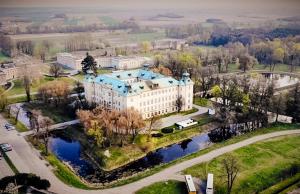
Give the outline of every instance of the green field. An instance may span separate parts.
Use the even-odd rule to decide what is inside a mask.
[[[8,57],[1,52],[0,53],[0,63],[5,61],[10,60],[10,57]]]
[[[141,189],[136,192],[135,194],[187,194],[186,186],[184,182],[181,182],[173,180],[168,180],[170,181],[158,182],[153,184],[147,187]]]
[[[255,193],[263,190],[277,183],[287,176],[290,176],[291,169],[300,169],[300,135],[294,135],[292,136],[288,136],[276,138],[253,144],[239,149],[232,152],[232,155],[237,158],[239,166],[239,173],[233,187],[233,193]],[[210,172],[214,174],[215,193],[224,193],[225,189],[224,179],[223,175],[224,173],[222,165],[222,159],[224,159],[224,154],[206,163],[202,163],[186,169],[183,173],[186,174],[190,174],[195,177],[205,180],[208,172]]]

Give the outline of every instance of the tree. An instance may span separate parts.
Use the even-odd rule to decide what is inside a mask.
[[[0,87],[0,110],[1,112],[4,111],[8,103],[7,95],[6,94],[4,88]]]
[[[19,188],[27,188],[32,187],[41,190],[46,190],[50,187],[50,183],[48,180],[44,179],[42,179],[38,176],[34,174],[20,173],[17,174],[12,176],[7,176],[1,179],[0,180],[0,192],[3,193],[10,193],[14,191],[17,191],[15,192],[19,193]],[[11,188],[8,186],[12,184],[14,186]],[[21,191],[20,191],[21,193],[23,192]]]
[[[55,80],[42,85],[38,90],[38,95],[40,98],[45,104],[53,102],[53,104],[57,107],[62,104],[66,103],[68,99],[68,95],[70,94],[70,87],[68,82]]]
[[[285,53],[283,48],[276,48],[273,50],[272,57],[273,67],[272,69],[274,72],[275,66],[277,63],[282,63],[283,61],[284,55]]]
[[[177,110],[178,114],[181,110],[183,105],[183,100],[181,95],[179,96],[178,96],[175,103]]]
[[[125,110],[125,112],[124,113],[128,123],[127,128],[131,134],[132,136],[132,141],[133,143],[136,136],[137,136],[142,129],[144,126],[145,128],[145,123],[141,115],[138,111],[133,108],[132,108]]]
[[[280,95],[274,96],[272,97],[271,102],[271,107],[274,112],[276,116],[275,115],[275,120],[276,124],[278,122],[278,118],[279,114],[283,114],[286,108],[286,100],[284,99],[287,99],[283,97],[283,94],[278,94]]]
[[[235,180],[239,171],[239,167],[237,158],[230,154],[227,154],[222,161],[222,166],[224,170],[224,175],[222,176],[226,177],[227,189],[227,194],[230,194]]]
[[[45,148],[45,153],[46,157],[48,154],[48,150],[49,134],[49,128],[54,122],[53,120],[48,117],[42,117],[42,118],[39,122],[39,126],[44,129],[44,131],[42,135],[43,136],[43,140]]]
[[[168,68],[161,65],[160,65],[157,67],[152,69],[153,72],[159,73],[166,76],[171,76],[172,75],[172,71]]]
[[[25,90],[27,101],[28,102],[32,101],[31,100],[31,81],[28,75],[24,75],[23,78],[23,85]]]
[[[195,85],[194,93],[198,92],[197,91],[197,89],[202,93],[202,97],[206,97],[207,94],[209,89],[210,89],[213,83],[213,75],[214,71],[212,67],[208,66],[208,67],[197,68],[195,71],[194,81]]]
[[[31,100],[31,87],[32,83],[38,81],[40,78],[40,66],[34,65],[31,63],[35,63],[34,60],[30,62],[31,58],[29,59],[25,59],[25,65],[24,63],[21,67],[21,76],[22,84],[24,88],[26,95],[27,102],[30,102]]]
[[[91,122],[91,126],[88,130],[87,134],[94,137],[98,146],[102,145],[102,147],[104,147],[103,144],[104,140],[103,131],[101,127],[101,124],[98,122],[100,121],[94,120],[89,121]]]
[[[49,73],[55,77],[55,78],[59,77],[59,76],[62,72],[62,68],[61,67],[58,63],[55,63],[51,64],[49,71]]]
[[[82,70],[84,74],[88,74],[87,73],[88,70],[92,70],[95,76],[96,74],[97,76],[97,64],[93,57],[90,55],[88,54],[90,53],[86,53],[86,58],[82,61],[81,65],[82,63]]]
[[[293,122],[300,122],[300,84],[298,81],[298,83],[295,88],[295,89],[290,92],[289,91],[287,103],[287,108],[286,112],[293,118]]]
[[[152,45],[151,44],[149,41],[144,41],[140,44],[140,48],[143,53],[148,53],[150,50]]]

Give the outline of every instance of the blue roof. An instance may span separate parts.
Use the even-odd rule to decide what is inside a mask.
[[[153,90],[152,86],[156,84],[157,88],[163,88],[172,86],[185,85],[186,83],[191,81],[190,78],[184,78],[179,81],[171,77],[168,77],[158,73],[149,70],[141,69],[136,69],[134,70],[124,71],[120,71],[109,74],[100,75],[93,79],[93,77],[86,76],[85,81],[89,82],[93,82],[107,85],[117,92],[121,95],[125,96],[132,95],[136,95],[143,92]],[[129,84],[125,81],[133,78],[141,80]]]

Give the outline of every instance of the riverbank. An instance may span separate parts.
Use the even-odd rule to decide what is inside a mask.
[[[171,166],[182,162],[199,156],[209,152],[227,145],[233,144],[237,142],[241,141],[254,136],[283,130],[289,130],[296,129],[300,127],[300,125],[294,124],[274,124],[267,128],[263,128],[240,136],[234,137],[233,138],[223,142],[214,144],[211,146],[205,149],[195,153],[186,156],[165,164],[158,165],[152,168],[136,174],[130,177],[127,177],[119,180],[112,183],[97,187],[98,188],[109,188],[123,185],[128,184],[146,177],[154,174],[162,170]],[[78,187],[78,185],[70,183],[68,180],[63,181],[75,187]],[[56,173],[63,173],[63,172],[56,170],[55,169]],[[91,184],[87,187],[91,188]],[[73,176],[77,176],[74,174],[73,172]]]
[[[78,140],[83,148],[83,152],[87,155],[96,163],[98,167],[105,171],[111,171],[119,168],[145,157],[149,153],[164,147],[184,141],[200,134],[213,127],[211,125],[212,118],[207,115],[203,115],[197,119],[199,121],[198,125],[187,129],[181,130],[176,129],[169,133],[163,133],[159,131],[158,132],[160,136],[148,138],[148,135],[142,134],[138,135],[135,139],[134,144],[126,144],[121,147],[116,145],[110,147],[106,149],[99,147],[92,143],[91,142],[88,136],[87,137],[80,126],[75,126],[71,129],[63,131],[63,136],[74,140]]]

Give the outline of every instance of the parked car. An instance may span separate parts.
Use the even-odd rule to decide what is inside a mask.
[[[8,131],[13,130],[15,130],[15,128],[12,124],[8,123],[7,124],[6,122],[5,127]]]
[[[0,144],[1,149],[5,152],[10,151],[12,151],[12,146],[10,144],[6,143],[1,143],[3,144]]]

